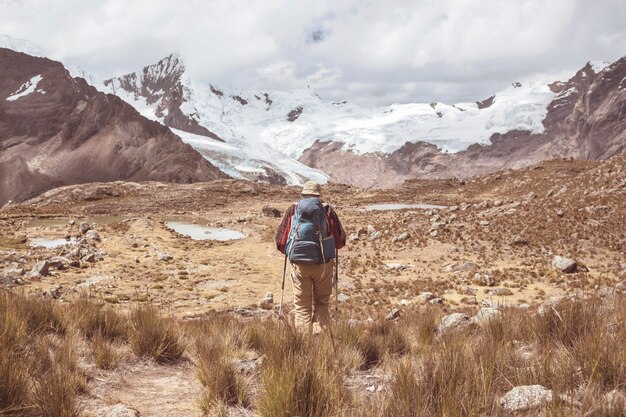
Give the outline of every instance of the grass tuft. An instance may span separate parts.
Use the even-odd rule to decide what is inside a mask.
[[[148,357],[161,364],[169,364],[181,360],[185,351],[181,336],[174,321],[170,319],[160,317],[156,309],[151,306],[141,306],[131,312],[130,320],[132,332],[130,342],[133,352],[138,356]]]

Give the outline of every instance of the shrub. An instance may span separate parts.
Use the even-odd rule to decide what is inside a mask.
[[[258,411],[261,416],[283,417],[294,416],[320,417],[334,415],[341,409],[347,398],[340,374],[334,368],[331,351],[327,348],[322,350],[318,346],[311,349],[283,357],[280,361],[269,361],[262,372],[261,383],[261,391],[258,401]]]
[[[35,347],[37,362],[33,373],[34,379],[33,398],[38,414],[47,417],[72,417],[81,415],[81,410],[76,399],[76,393],[86,392],[87,386],[86,378],[79,369],[77,361],[77,354],[71,342],[67,338],[59,340],[52,338],[40,338]]]
[[[93,353],[95,364],[97,368],[107,370],[115,369],[119,363],[120,357],[112,342],[109,341],[104,337],[98,333],[92,337],[91,342],[92,353]]]
[[[158,363],[172,363],[180,360],[185,352],[181,337],[173,320],[160,317],[154,307],[150,306],[141,306],[131,312],[130,320],[132,331],[130,342],[133,352],[139,356],[145,356],[153,359]]]
[[[95,303],[83,299],[72,305],[72,311],[75,323],[79,330],[84,334],[87,339],[91,339],[96,335],[109,341],[113,341],[120,340],[124,341],[128,339],[128,321],[125,317],[113,310]]]
[[[28,407],[30,400],[28,368],[24,362],[17,357],[9,350],[7,345],[0,345],[0,415],[7,416],[21,416]]]

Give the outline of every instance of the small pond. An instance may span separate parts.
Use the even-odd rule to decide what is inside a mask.
[[[178,233],[189,237],[194,240],[206,240],[227,241],[240,239],[245,237],[245,235],[238,231],[229,229],[209,227],[182,221],[166,221],[165,225]]]
[[[66,238],[58,238],[54,239],[46,238],[29,238],[29,245],[32,247],[43,247],[49,249],[53,249],[65,245],[72,244],[76,242],[76,238],[64,239]]]
[[[415,209],[444,209],[448,206],[428,204],[412,204],[390,203],[384,203],[382,204],[376,204],[365,206],[365,211],[381,211],[392,210]]]

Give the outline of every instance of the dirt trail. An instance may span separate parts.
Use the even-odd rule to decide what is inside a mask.
[[[119,370],[107,372],[101,371],[94,379],[91,384],[90,394],[82,399],[86,415],[94,415],[97,410],[120,403],[139,411],[142,417],[197,417],[202,415],[197,403],[202,391],[202,387],[195,375],[194,365],[188,362],[175,365],[163,366],[150,363],[142,363]]]

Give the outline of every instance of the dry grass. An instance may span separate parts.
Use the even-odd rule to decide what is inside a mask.
[[[164,318],[160,316],[157,310],[151,306],[141,306],[132,311],[130,316],[131,330],[130,344],[133,351],[137,356],[142,356],[150,358],[161,364],[173,363],[182,359],[185,349],[183,342],[176,323],[173,319]]]
[[[499,398],[514,386],[540,384],[553,390],[558,400],[545,406],[544,415],[622,416],[626,410],[618,404],[612,406],[602,398],[610,391],[626,388],[626,306],[619,298],[604,300],[593,299],[565,301],[543,310],[543,314],[515,309],[504,309],[502,316],[468,332],[451,332],[438,337],[436,329],[443,313],[436,306],[408,311],[396,322],[377,321],[356,325],[340,322],[334,325],[334,349],[328,334],[310,336],[297,331],[288,323],[254,320],[243,321],[233,317],[214,315],[202,320],[184,323],[160,316],[154,308],[144,307],[134,310],[127,316],[86,301],[65,307],[45,301],[38,301],[2,292],[0,302],[0,414],[10,416],[77,416],[81,413],[78,396],[89,389],[88,378],[78,363],[91,360],[100,369],[115,369],[120,359],[118,351],[128,345],[137,356],[148,357],[166,366],[181,359],[188,343],[190,356],[196,367],[196,376],[204,387],[201,397],[196,399],[203,412],[209,415],[230,415],[234,409],[240,414],[267,416],[452,416],[505,415],[499,405]],[[382,392],[367,395],[364,388],[375,375],[381,375]],[[257,367],[242,374],[238,362],[262,358]],[[82,353],[77,347],[80,342],[91,348],[91,354]]]
[[[249,382],[241,375],[237,373],[233,362],[237,355],[237,350],[243,348],[245,344],[244,337],[237,330],[236,322],[226,317],[215,317],[195,326],[189,326],[195,338],[194,349],[197,376],[205,389],[199,401],[200,407],[205,414],[213,413],[219,415],[224,414],[220,411],[225,407],[237,406],[246,408],[251,406]]]

